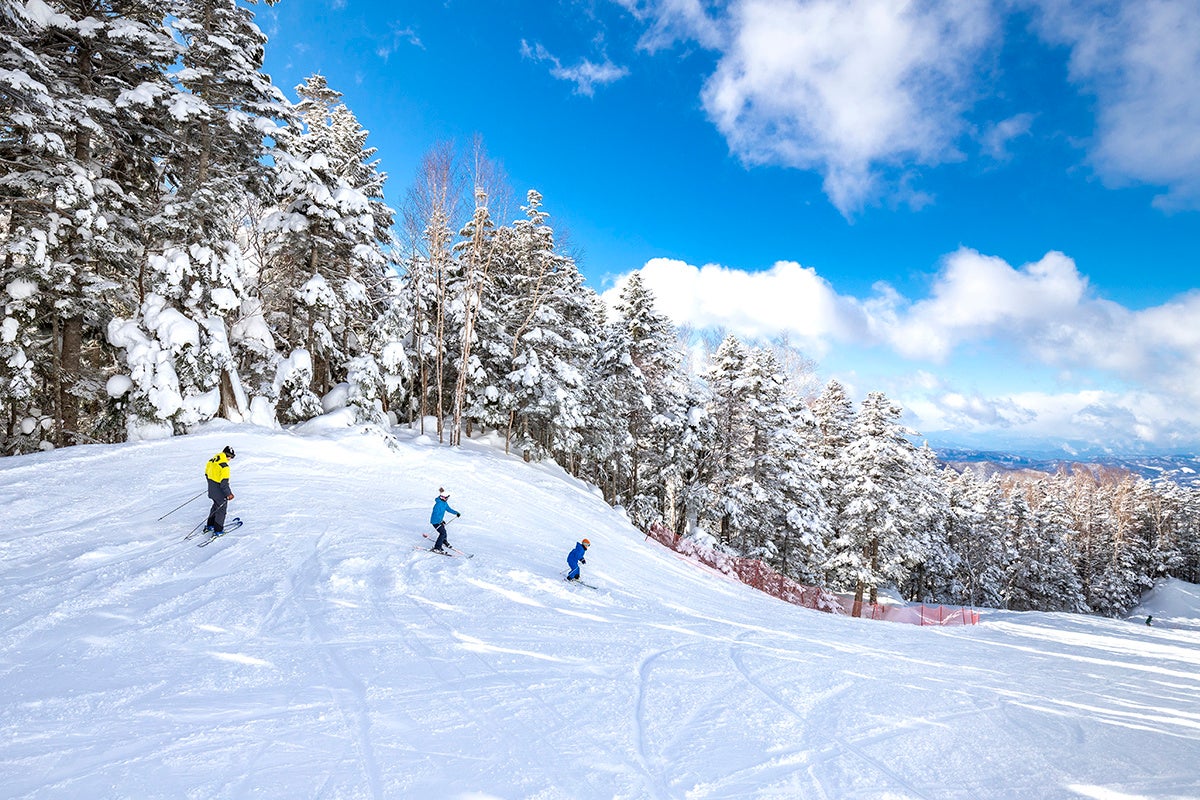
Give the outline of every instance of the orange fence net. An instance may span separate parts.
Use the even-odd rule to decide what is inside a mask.
[[[737,557],[702,546],[696,540],[685,537],[678,537],[664,525],[652,524],[646,532],[648,537],[673,550],[758,590],[793,604],[828,613],[852,615],[853,599],[842,597],[822,588],[803,585],[784,576],[760,560]],[[979,622],[979,612],[960,607],[932,606],[890,606],[862,603],[861,616],[865,618],[922,625],[973,625]]]

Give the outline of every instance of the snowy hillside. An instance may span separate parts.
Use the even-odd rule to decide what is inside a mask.
[[[594,493],[553,466],[530,465],[477,441],[455,450],[401,431],[397,441],[363,430],[316,425],[293,433],[215,424],[199,434],[164,441],[80,447],[0,460],[0,539],[4,592],[0,634],[0,796],[8,798],[841,798],[1192,798],[1200,796],[1200,637],[1186,587],[1173,586],[1169,613],[1144,605],[1161,625],[1054,614],[986,613],[980,626],[934,629],[836,617],[783,604],[683,560],[634,531]],[[181,539],[207,512],[202,498],[159,523],[155,519],[203,489],[202,462],[227,443],[234,446],[232,512],[247,525],[202,549]],[[421,551],[434,495],[442,485],[463,517],[450,524],[450,540],[475,558],[447,558]],[[564,583],[565,553],[583,535],[593,541],[583,575],[596,589]]]

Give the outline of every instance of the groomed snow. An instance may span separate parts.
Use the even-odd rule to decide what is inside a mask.
[[[125,445],[88,446],[0,460],[0,555],[4,601],[0,616],[0,796],[8,798],[824,798],[871,800],[906,798],[1194,798],[1200,795],[1200,628],[1196,587],[1175,583],[1164,586],[1163,625],[1057,614],[987,612],[976,627],[928,628],[836,617],[782,604],[681,559],[636,532],[592,491],[549,465],[528,465],[482,441],[453,449],[401,430],[398,440],[360,429],[310,424],[302,434],[214,423],[197,435]],[[158,523],[156,519],[203,489],[202,462],[227,443],[234,446],[232,511],[246,526],[202,549],[182,538],[207,512],[203,497]],[[477,557],[449,559],[421,551],[434,495],[442,485],[463,517],[450,524],[450,541]],[[584,535],[593,542],[583,576],[598,589],[564,583],[565,553]],[[1161,614],[1152,597],[1139,613]]]

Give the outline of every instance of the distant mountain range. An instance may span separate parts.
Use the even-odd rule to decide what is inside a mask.
[[[934,448],[940,460],[958,471],[969,467],[978,474],[988,476],[995,473],[1013,473],[1031,471],[1053,474],[1061,470],[1071,472],[1114,473],[1128,472],[1149,480],[1169,480],[1186,487],[1200,487],[1200,455],[1084,455],[1019,454],[958,448]]]

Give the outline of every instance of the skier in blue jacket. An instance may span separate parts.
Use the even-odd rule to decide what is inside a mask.
[[[575,546],[567,556],[567,560],[570,570],[567,576],[566,580],[580,580],[580,564],[586,564],[585,555],[586,551],[590,545],[590,541],[586,537],[579,542]]]
[[[449,506],[448,495],[443,488],[439,488],[439,495],[436,499],[431,516],[431,523],[438,532],[438,537],[432,549],[437,552],[444,552],[443,547],[452,547],[447,539],[445,520],[445,514],[451,513],[460,518],[461,514]]]

